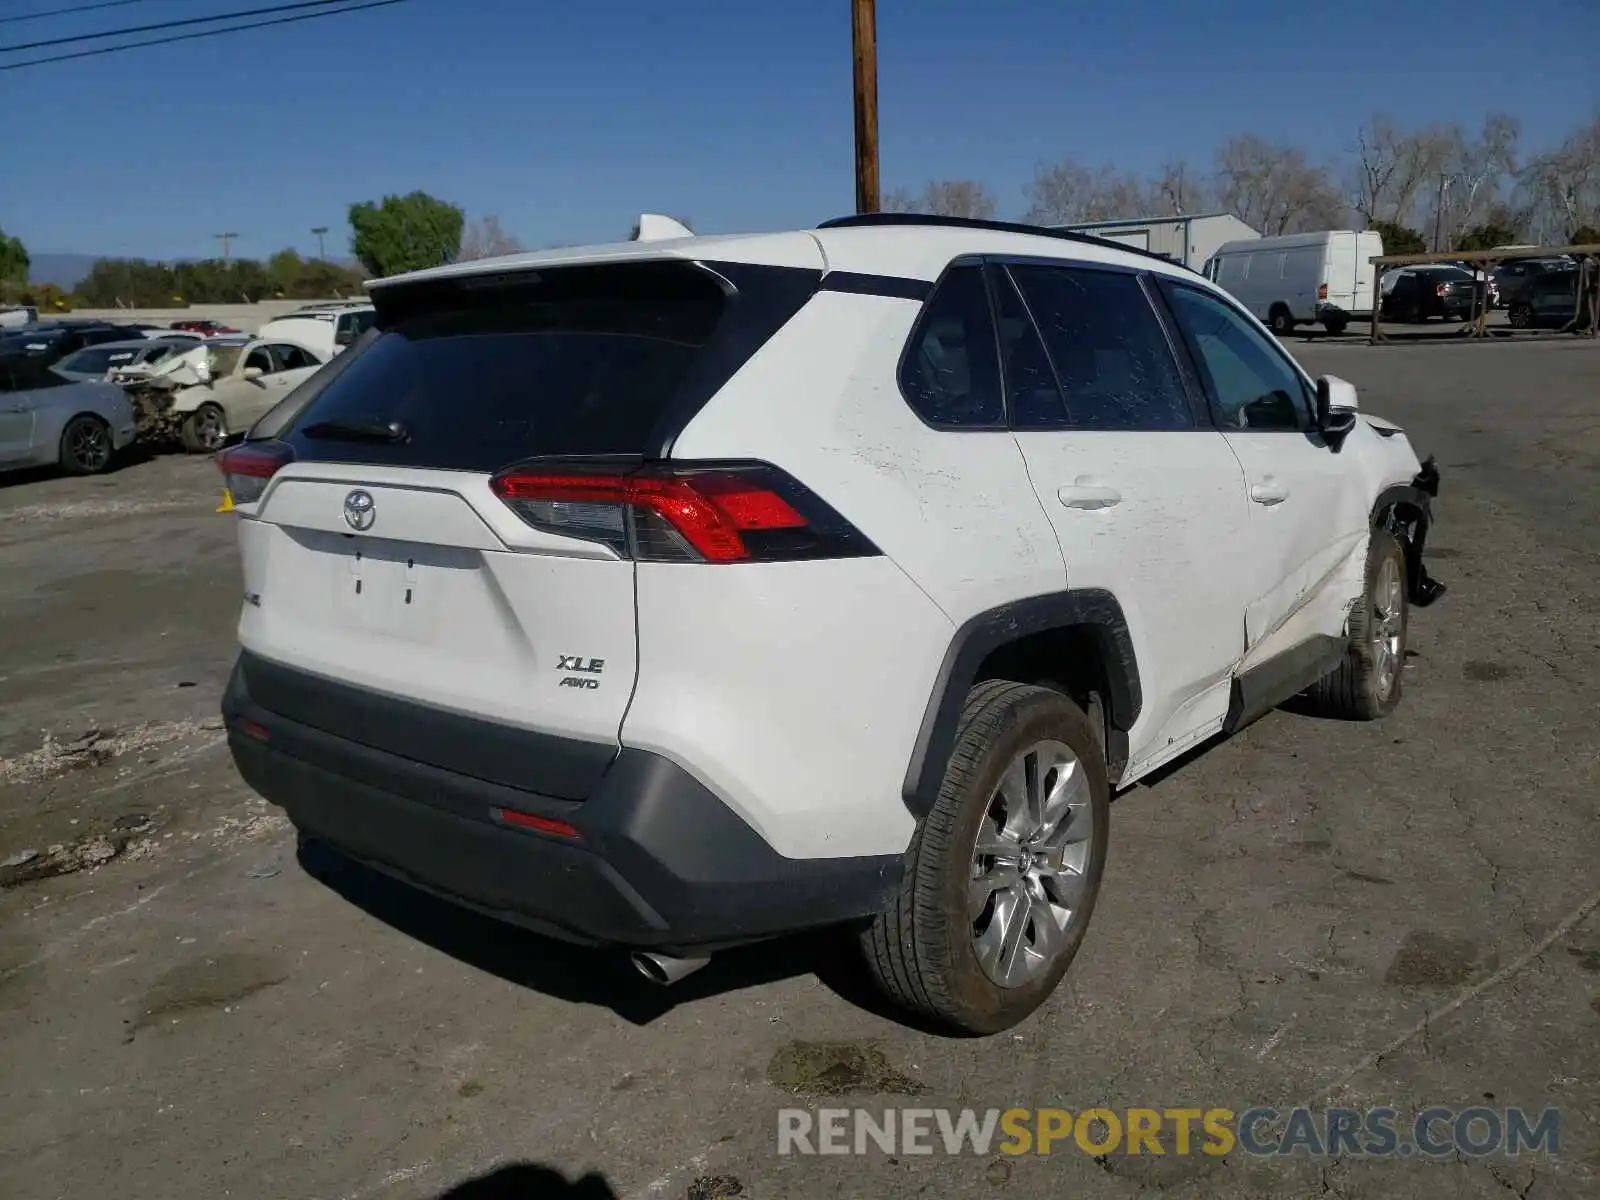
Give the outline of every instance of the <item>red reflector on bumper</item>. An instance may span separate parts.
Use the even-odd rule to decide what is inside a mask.
[[[503,823],[557,836],[576,838],[580,837],[579,831],[567,822],[501,808],[496,808],[491,810],[494,817]]]
[[[234,721],[234,728],[239,732],[261,741],[267,741],[271,738],[268,729],[259,723],[243,719]]]

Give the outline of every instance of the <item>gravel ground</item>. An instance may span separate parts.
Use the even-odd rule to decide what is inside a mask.
[[[440,906],[333,861],[296,862],[291,831],[233,773],[215,720],[240,598],[231,518],[214,514],[219,478],[206,461],[161,457],[95,480],[0,478],[0,861],[0,1056],[0,1174],[7,1197],[248,1197],[386,1200],[468,1196],[769,1197],[980,1195],[1115,1197],[1575,1197],[1600,1195],[1600,732],[1600,347],[1578,343],[1396,346],[1293,341],[1306,365],[1356,382],[1365,408],[1401,422],[1444,469],[1431,564],[1450,594],[1415,618],[1404,705],[1390,721],[1358,726],[1278,713],[1115,802],[1110,870],[1096,918],[1066,986],[1033,1021],[994,1040],[946,1041],[880,1015],[832,941],[814,938],[725,956],[672,991],[653,988],[612,957],[572,951]],[[1287,1107],[1296,1103],[1561,1109],[1556,1157],[1328,1160],[1226,1156],[778,1156],[777,1110],[787,1106]]]

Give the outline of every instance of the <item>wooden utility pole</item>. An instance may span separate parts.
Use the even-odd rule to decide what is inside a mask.
[[[855,145],[856,204],[858,213],[878,212],[880,205],[877,84],[877,52],[875,0],[852,0],[853,17]]]
[[[213,233],[213,237],[220,240],[222,248],[222,253],[225,260],[229,258],[231,241],[242,235],[236,232]]]
[[[318,259],[325,260],[324,238],[330,227],[320,226],[311,228],[311,231],[318,239],[319,248]]]

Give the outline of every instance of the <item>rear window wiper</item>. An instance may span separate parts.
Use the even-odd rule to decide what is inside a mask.
[[[350,422],[333,420],[313,423],[303,430],[303,436],[320,439],[358,441],[399,442],[409,438],[409,429],[402,422]]]

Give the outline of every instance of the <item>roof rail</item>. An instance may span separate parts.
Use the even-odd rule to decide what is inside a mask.
[[[1194,273],[1193,268],[1159,253],[1104,238],[1078,232],[1023,223],[916,213],[867,213],[836,218],[820,223],[818,229],[862,227],[911,226],[962,228],[1038,236],[1113,249],[1153,259]]]

